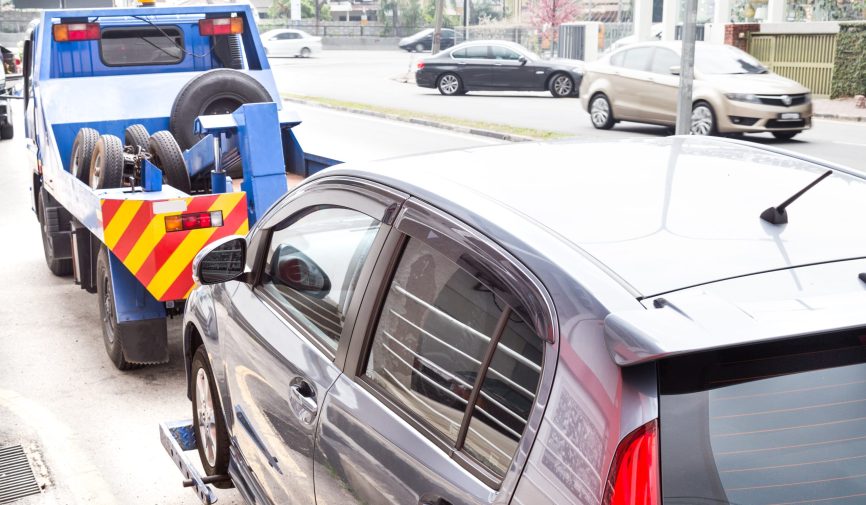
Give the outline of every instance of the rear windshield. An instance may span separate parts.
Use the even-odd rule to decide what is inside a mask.
[[[674,359],[660,364],[660,439],[664,504],[716,505],[723,504],[777,505],[816,504],[850,505],[866,503],[866,363],[866,331],[852,331],[747,348]]]
[[[146,27],[106,28],[102,30],[100,45],[100,52],[103,63],[107,66],[131,66],[176,64],[182,62],[184,54],[183,35],[179,27],[172,26]]]

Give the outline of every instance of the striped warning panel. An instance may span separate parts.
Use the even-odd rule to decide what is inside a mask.
[[[205,195],[169,200],[150,201],[146,200],[102,200],[101,205],[104,240],[106,245],[147,289],[159,301],[186,299],[193,287],[192,272],[192,261],[196,254],[208,243],[233,234],[244,235],[248,232],[247,206],[244,192],[213,195]],[[223,226],[183,231],[167,232],[165,218],[169,216],[211,211],[222,211]]]

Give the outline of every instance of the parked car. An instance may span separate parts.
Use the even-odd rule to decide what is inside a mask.
[[[0,72],[0,140],[7,140],[13,138],[14,134],[14,130],[12,113],[11,100],[2,96],[12,93],[11,84],[7,83],[6,72]]]
[[[823,502],[866,493],[864,448],[866,405],[866,290],[864,286],[866,231],[839,218],[866,214],[866,181],[860,173],[775,149],[731,139],[687,136],[599,143],[524,144],[472,149],[333,167],[312,177],[276,203],[245,237],[228,237],[205,248],[192,263],[199,283],[188,298],[183,323],[184,354],[199,453],[208,475],[228,475],[248,503],[311,504],[582,504],[641,505]],[[787,209],[773,207],[821,176],[822,180]]]
[[[428,28],[412,35],[401,39],[398,43],[398,47],[409,52],[421,52],[432,50],[432,45],[434,30],[433,28]],[[462,34],[456,32],[452,29],[446,28],[442,28],[440,35],[440,49],[446,49],[451,47],[463,40]]]
[[[777,138],[786,140],[811,127],[812,106],[810,90],[799,83],[771,72],[752,56],[732,46],[697,42],[696,49],[691,133],[699,135],[722,133],[747,133],[770,132]],[[627,46],[587,65],[581,88],[582,106],[589,112],[593,126],[600,129],[609,129],[618,121],[628,121],[675,126],[679,84],[681,44],[677,42],[650,42]]]
[[[306,58],[322,51],[321,37],[311,35],[303,30],[293,29],[276,29],[263,33],[261,37],[266,53],[270,57],[302,57]]]
[[[576,96],[582,78],[583,62],[574,60],[545,60],[517,43],[493,40],[481,40],[463,43],[418,62],[415,77],[418,87],[437,88],[442,95],[462,95],[469,91],[548,91],[555,97]]]

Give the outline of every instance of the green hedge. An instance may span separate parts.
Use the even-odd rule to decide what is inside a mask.
[[[831,98],[835,98],[866,94],[866,22],[841,22],[837,42]]]

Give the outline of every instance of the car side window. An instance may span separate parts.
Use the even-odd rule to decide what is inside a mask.
[[[470,46],[466,48],[466,52],[467,58],[481,59],[487,59],[489,46],[480,45],[482,46]]]
[[[507,60],[516,61],[520,58],[520,54],[515,51],[505,47],[499,46],[491,46],[492,56],[494,59],[501,60]]]
[[[639,47],[631,49],[625,51],[623,58],[623,67],[634,70],[644,71],[648,70],[652,59],[653,47]]]
[[[456,450],[485,466],[490,473],[501,479],[509,466],[527,422],[539,382],[544,343],[507,303],[485,286],[484,274],[468,272],[420,240],[410,238],[405,248],[387,293],[374,335],[363,378],[405,411],[412,419],[437,435]]]
[[[653,73],[671,75],[671,67],[681,65],[680,57],[675,52],[668,49],[660,48],[655,48],[651,70]]]
[[[462,48],[452,52],[451,54],[452,58],[457,59],[465,59],[468,57],[467,54],[467,50],[466,48]]]
[[[328,350],[336,351],[342,333],[346,310],[354,293],[359,276],[380,225],[374,218],[350,209],[335,207],[318,208],[299,217],[293,216],[273,228],[270,243],[261,278],[261,288],[295,321]]]
[[[609,61],[611,66],[615,66],[618,67],[622,66],[623,61],[624,51],[620,51],[612,55],[611,56]]]

